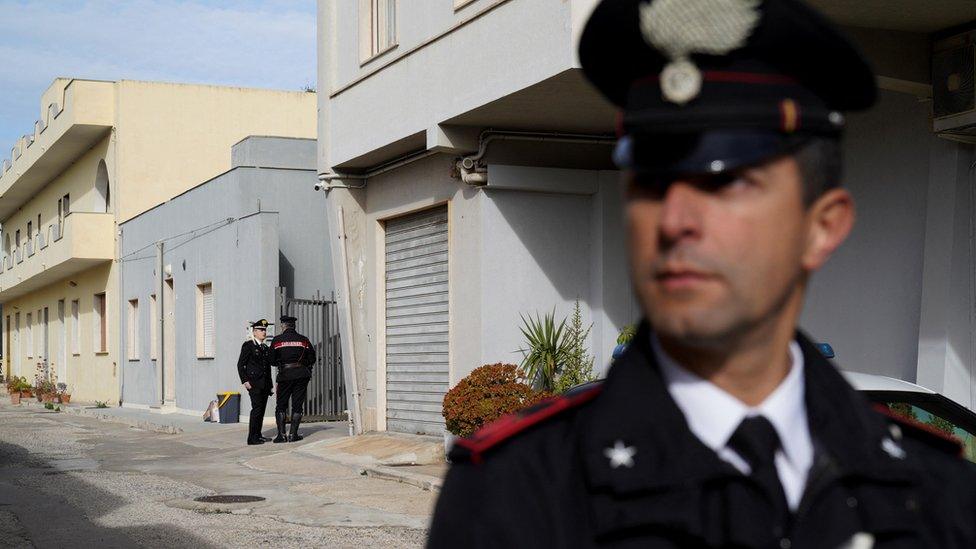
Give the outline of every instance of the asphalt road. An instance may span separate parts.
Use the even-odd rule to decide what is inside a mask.
[[[300,456],[286,445],[242,446],[238,432],[226,437],[164,435],[84,417],[25,408],[0,406],[0,547],[253,547],[261,544],[277,547],[422,547],[425,537],[425,526],[434,495],[404,484],[362,477],[354,470]],[[196,497],[215,494],[240,493],[261,495],[265,502],[212,507],[193,502]],[[308,438],[341,435],[324,431]]]

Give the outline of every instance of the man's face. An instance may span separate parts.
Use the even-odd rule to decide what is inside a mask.
[[[255,327],[252,331],[254,336],[257,341],[262,342],[266,339],[267,332],[265,328]]]
[[[645,185],[634,174],[629,175],[626,214],[629,235],[632,280],[644,311],[659,335],[694,346],[720,344],[784,310],[786,304],[799,292],[805,273],[804,254],[811,237],[803,198],[802,180],[796,163],[791,157],[783,157],[734,175],[688,180],[674,180],[662,190]]]

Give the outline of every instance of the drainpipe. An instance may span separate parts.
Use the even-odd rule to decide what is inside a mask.
[[[366,185],[366,180],[409,164],[440,153],[435,150],[425,150],[398,157],[388,162],[375,167],[364,173],[359,174],[339,173],[332,171],[318,174],[318,179],[320,183],[316,188],[327,193],[335,188],[354,189],[363,189]],[[333,181],[343,181],[346,180],[356,180],[362,182],[356,185],[352,185],[340,183],[333,183]]]
[[[152,320],[157,323],[157,343],[156,341],[157,352],[156,369],[158,406],[162,406],[165,402],[163,382],[163,368],[171,365],[166,364],[164,353],[165,349],[164,343],[165,339],[164,332],[164,307],[165,302],[163,290],[164,282],[164,242],[160,241],[156,243],[156,268],[157,276],[155,281],[156,291],[156,318]]]
[[[490,129],[483,131],[479,137],[479,147],[476,154],[464,157],[456,163],[462,182],[472,186],[481,187],[488,185],[487,174],[487,167],[483,162],[490,144],[495,141],[515,141],[606,145],[613,145],[617,140],[616,136],[548,132],[503,131]]]
[[[124,273],[125,263],[120,260],[117,263],[119,270],[119,288],[117,292],[119,299],[119,326],[122,326],[122,321],[126,318],[125,314],[124,283]],[[119,376],[119,389],[118,404],[121,408],[124,400],[124,380],[127,361],[123,359],[124,346],[120,344],[117,355]],[[118,238],[116,258],[121,258],[123,247],[124,231],[120,227],[117,231]],[[121,337],[117,339],[121,343],[122,339]],[[67,371],[67,365],[65,365],[65,371]],[[63,318],[61,322],[66,322]]]

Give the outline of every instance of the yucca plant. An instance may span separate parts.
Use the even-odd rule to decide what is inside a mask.
[[[571,359],[572,344],[565,330],[565,318],[557,325],[555,321],[555,309],[541,318],[537,312],[534,318],[520,314],[522,325],[520,329],[524,337],[527,348],[521,349],[523,357],[520,367],[525,376],[536,390],[552,392],[561,368]]]

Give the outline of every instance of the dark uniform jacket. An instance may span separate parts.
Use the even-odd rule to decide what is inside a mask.
[[[275,336],[271,346],[272,350],[272,364],[278,368],[277,382],[297,379],[310,378],[312,366],[316,361],[316,352],[308,338],[300,334],[294,329],[290,328]],[[300,367],[286,367],[293,364],[300,364]]]
[[[801,504],[782,532],[773,523],[771,507],[757,483],[724,461],[694,435],[667,390],[651,350],[650,331],[646,323],[603,383],[500,421],[455,444],[450,468],[437,505],[429,539],[429,547],[670,547],[781,547],[794,549],[872,546],[849,543],[873,535],[875,548],[976,548],[976,473],[973,466],[958,456],[958,446],[948,445],[952,451],[936,447],[947,443],[922,430],[894,424],[875,410],[801,334],[797,336],[804,354],[807,412],[816,453]],[[612,468],[605,452],[619,441],[636,450],[632,466]]]
[[[259,344],[252,340],[247,340],[242,345],[237,367],[241,383],[250,382],[253,390],[260,390],[268,393],[272,392],[271,359],[271,350],[267,345]]]

